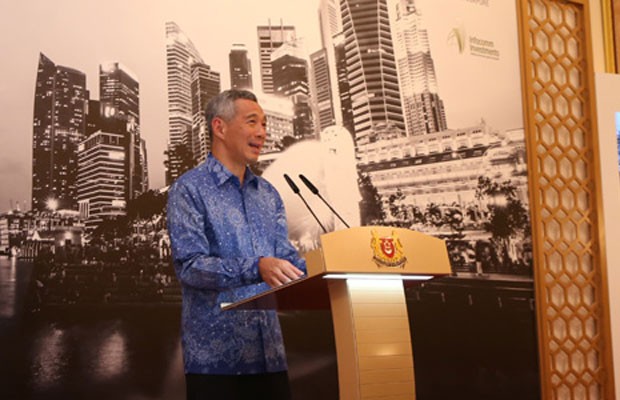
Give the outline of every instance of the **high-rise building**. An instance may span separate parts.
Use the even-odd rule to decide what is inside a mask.
[[[311,90],[313,101],[316,107],[315,124],[319,132],[327,127],[335,124],[335,119],[334,106],[332,100],[332,94],[331,77],[328,65],[327,52],[324,48],[315,52],[310,55],[311,71]]]
[[[113,113],[114,116],[126,122],[132,121],[139,127],[140,123],[139,100],[139,84],[136,75],[125,66],[118,62],[107,62],[101,64],[99,70],[100,96],[100,102],[103,110],[109,109],[108,113]]]
[[[105,219],[126,215],[126,192],[127,182],[126,167],[127,163],[126,138],[125,133],[115,133],[98,130],[80,143],[78,148],[77,199],[81,218],[85,221],[86,228],[92,230]]]
[[[270,19],[267,26],[257,26],[258,43],[260,66],[261,73],[262,91],[265,93],[273,93],[274,89],[272,73],[271,54],[285,42],[291,42],[296,39],[295,26],[284,26],[281,20],[279,26],[272,26]]]
[[[339,89],[339,80],[338,63],[336,59],[336,47],[338,39],[341,43],[342,31],[342,21],[339,0],[320,0],[319,13],[319,21],[322,47],[325,51],[325,54],[330,82],[330,95],[334,114],[335,124],[340,125],[344,125],[343,116],[341,111],[343,108],[340,101],[342,96]],[[345,80],[346,78],[346,69],[345,71]]]
[[[263,153],[276,153],[281,151],[286,140],[294,137],[294,109],[291,99],[271,94],[258,93],[257,98],[265,114],[267,122],[266,130],[267,136],[263,148]]]
[[[210,149],[210,143],[204,111],[208,102],[221,91],[220,84],[220,74],[212,70],[209,65],[202,63],[196,63],[191,66],[191,84],[192,106],[192,132],[189,144],[193,157],[194,165],[197,165],[205,159]]]
[[[126,201],[132,200],[148,189],[148,176],[145,180],[146,158],[140,133],[139,86],[138,77],[125,66],[118,62],[107,62],[100,65],[99,71],[100,93],[100,128],[107,132],[123,134],[123,143],[125,150]]]
[[[77,154],[77,145],[85,137],[86,123],[85,111],[87,106],[86,76],[83,72],[70,68],[56,65],[41,52],[39,59],[35,90],[33,125],[32,190],[32,210],[44,211],[52,204],[54,209],[77,209],[76,192]]]
[[[271,54],[272,64],[272,76],[274,93],[290,98],[292,100],[294,109],[294,137],[297,139],[302,139],[310,137],[314,135],[308,78],[308,64],[305,58],[301,41],[292,41],[283,44]]]
[[[233,44],[232,48],[229,54],[230,87],[232,89],[244,89],[253,90],[252,72],[250,59],[249,59],[247,50],[244,44]]]
[[[434,65],[431,55],[427,30],[423,27],[423,21],[415,4],[415,0],[400,0],[395,6],[395,20],[394,24],[395,38],[395,50],[407,133],[409,135],[417,135],[441,131],[447,129],[447,124],[443,102],[439,96]]]
[[[334,60],[335,66],[338,96],[333,97],[338,100],[334,101],[334,103],[337,108],[339,104],[339,113],[337,110],[336,115],[340,115],[341,121],[341,125],[347,129],[354,138],[355,127],[354,125],[350,86],[347,75],[346,54],[345,47],[344,34],[341,33],[333,37]]]
[[[340,10],[340,0],[320,0],[319,11],[319,21],[321,32],[321,43],[323,48],[328,49],[332,46],[333,37],[342,31],[342,22]]]
[[[387,0],[341,0],[341,7],[347,74],[350,87],[350,93],[354,125],[355,144],[358,148],[374,141],[373,132],[376,126],[393,126],[404,131],[405,127],[399,91],[399,85],[394,55],[387,4]]]
[[[191,82],[191,66],[197,63],[205,63],[192,42],[175,22],[166,22],[166,53],[167,65],[168,109],[169,137],[167,154],[169,159],[165,162],[166,170],[166,185],[171,184],[188,166],[193,164],[193,155],[190,150],[182,149],[184,136],[191,135],[193,122]]]
[[[86,113],[86,136],[88,136],[100,129],[101,125],[101,104],[99,100],[93,99],[89,99],[87,102]]]

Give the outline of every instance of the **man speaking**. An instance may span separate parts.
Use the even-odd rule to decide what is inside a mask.
[[[187,399],[243,399],[252,398],[291,399],[284,346],[276,311],[221,310],[220,303],[234,302],[298,278],[305,273],[305,263],[288,239],[284,206],[278,193],[270,183],[250,171],[248,164],[256,162],[266,138],[266,117],[256,98],[250,91],[230,90],[221,93],[210,101],[205,111],[212,149],[205,162],[178,178],[170,189],[167,212],[174,265],[183,292],[182,321],[182,341],[187,393]]]

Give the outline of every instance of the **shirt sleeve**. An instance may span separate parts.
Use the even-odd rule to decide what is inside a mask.
[[[206,213],[203,202],[199,200],[192,190],[178,180],[169,191],[167,209],[167,225],[171,241],[172,255],[177,276],[182,284],[197,288],[221,291],[237,287],[261,282],[258,266],[259,257],[235,258],[221,258],[212,256],[209,241],[205,233],[205,219]]]

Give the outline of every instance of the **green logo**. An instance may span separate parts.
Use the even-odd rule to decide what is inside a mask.
[[[449,33],[447,39],[448,46],[449,45],[458,47],[459,54],[462,54],[465,50],[467,37],[464,26],[460,26],[452,29]]]

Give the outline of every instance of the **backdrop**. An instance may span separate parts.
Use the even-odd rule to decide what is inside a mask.
[[[210,96],[231,86],[254,90],[268,117],[270,138],[256,170],[277,187],[286,204],[291,239],[302,251],[314,248],[322,230],[281,178],[285,172],[294,178],[327,230],[344,228],[341,222],[297,180],[300,173],[306,175],[350,225],[382,224],[418,230],[447,240],[453,276],[408,291],[419,398],[444,398],[455,393],[472,398],[503,398],[538,395],[531,248],[516,11],[514,2],[494,0],[261,1],[140,1],[100,3],[62,0],[0,4],[0,46],[7,61],[0,65],[0,137],[0,231],[4,229],[7,243],[23,252],[0,260],[0,339],[3,388],[18,398],[84,397],[90,391],[103,398],[184,398],[178,333],[180,293],[168,257],[163,208],[167,186],[185,170],[203,159],[209,147],[200,111]],[[75,178],[72,212],[50,204],[33,211],[34,183],[44,174],[37,165],[62,134],[75,149],[75,165],[58,157],[50,169],[85,171],[83,151],[116,136],[133,144],[118,146],[131,159],[118,170],[123,182],[138,182],[117,198],[106,199],[126,228],[102,224],[85,187],[98,184],[97,178]],[[297,398],[333,397],[337,391],[329,314],[282,314]],[[37,243],[52,244],[53,253],[27,259],[25,249],[39,248]],[[310,347],[303,333],[317,325],[325,334]],[[128,125],[113,129],[105,122],[110,109]],[[68,239],[62,225],[80,230],[79,238]],[[90,220],[85,219],[83,204],[90,204]],[[312,384],[318,378],[327,382],[321,389]],[[68,107],[69,117],[58,117]]]

